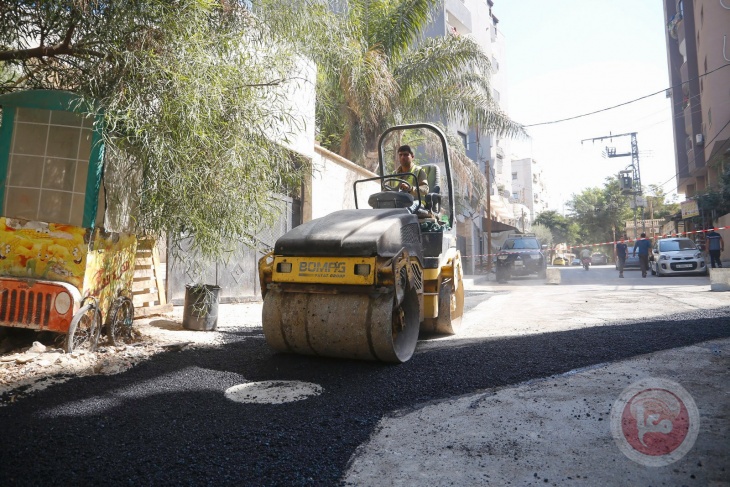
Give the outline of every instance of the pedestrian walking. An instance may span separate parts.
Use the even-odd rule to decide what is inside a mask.
[[[652,245],[651,240],[647,238],[645,233],[641,233],[640,239],[636,240],[633,250],[633,255],[636,256],[638,248],[638,251],[640,266],[643,278],[646,278],[648,266],[648,259],[650,250]]]
[[[616,245],[616,252],[617,262],[619,273],[619,278],[624,278],[623,273],[626,259],[628,255],[628,247],[625,242],[627,238],[624,234]]]
[[[711,262],[711,267],[716,269],[716,263],[718,268],[722,268],[721,258],[721,254],[724,250],[724,241],[721,235],[713,228],[706,235],[705,241],[706,240]]]

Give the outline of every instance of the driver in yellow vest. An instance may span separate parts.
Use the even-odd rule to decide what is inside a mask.
[[[426,172],[418,165],[413,163],[414,155],[409,145],[403,145],[398,148],[398,157],[400,165],[396,169],[395,173],[412,173],[415,177],[418,183],[418,190],[412,177],[406,179],[411,185],[409,193],[415,198],[418,198],[418,191],[419,189],[422,203],[429,189]],[[399,189],[405,192],[409,189],[408,185],[404,183],[399,183]]]

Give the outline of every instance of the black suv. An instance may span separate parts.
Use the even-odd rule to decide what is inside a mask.
[[[547,246],[543,246],[534,234],[510,234],[498,253],[496,257],[496,266],[495,268],[497,281],[505,281],[512,276],[523,276],[532,274],[536,274],[538,278],[546,278],[547,261],[543,253]]]

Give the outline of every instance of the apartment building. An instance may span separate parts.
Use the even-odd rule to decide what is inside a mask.
[[[677,183],[677,191],[689,197],[698,192],[716,185],[722,172],[730,163],[730,0],[663,0],[667,30],[666,35],[669,76],[671,88],[666,95],[671,98],[672,105]]]
[[[541,168],[536,160],[531,158],[523,158],[525,159],[512,160],[511,185],[512,191],[511,195],[512,201],[526,206],[529,210],[529,223],[533,222],[540,213],[548,209],[547,192],[546,186]]]
[[[467,202],[464,214],[457,216],[458,225],[459,245],[463,255],[480,257],[476,259],[465,258],[464,265],[466,272],[473,271],[475,263],[483,263],[485,255],[490,253],[487,249],[489,238],[485,237],[487,219],[494,223],[494,228],[506,228],[504,224],[514,228],[517,222],[510,199],[511,193],[511,162],[509,158],[510,150],[508,140],[491,136],[481,128],[463,123],[452,123],[449,128],[460,136],[468,155],[491,183],[490,210],[489,215],[486,208],[470,207]],[[494,4],[493,0],[445,0],[426,33],[428,37],[451,35],[470,35],[491,59],[492,67],[491,85],[493,97],[499,102],[503,110],[507,111],[506,96],[506,78],[503,73],[504,38],[498,28],[499,21],[492,11]]]

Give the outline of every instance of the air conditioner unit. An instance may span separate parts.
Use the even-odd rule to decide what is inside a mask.
[[[703,134],[700,133],[695,135],[695,144],[698,145],[702,145],[704,142],[704,138]]]

